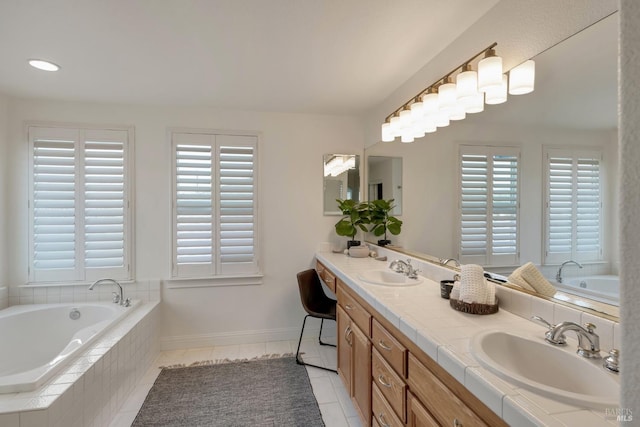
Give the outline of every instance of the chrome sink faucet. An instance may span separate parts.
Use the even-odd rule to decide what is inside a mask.
[[[441,264],[446,266],[450,261],[453,261],[455,266],[458,267],[460,267],[460,262],[455,258],[449,258],[445,259],[441,259],[440,262]]]
[[[562,263],[556,275],[556,282],[559,283],[563,283],[562,274],[562,270],[565,265],[570,264],[574,264],[578,266],[581,270],[584,267],[579,263],[573,260],[569,260]]]
[[[119,290],[119,294],[114,293],[114,297],[113,302],[118,304],[122,306],[129,307],[130,305],[130,300],[128,297],[125,301],[123,293],[123,289],[119,282],[114,279],[107,278],[103,279],[100,279],[94,282],[89,288],[89,290],[93,290],[96,285],[106,283],[111,283],[117,286]]]
[[[414,269],[411,264],[411,260],[408,258],[406,262],[401,260],[395,260],[390,263],[389,268],[395,272],[405,274],[408,278],[413,279],[417,279],[417,273],[421,270],[417,269]]]
[[[554,345],[566,345],[566,338],[564,333],[570,331],[576,332],[578,339],[578,347],[577,354],[586,358],[600,358],[599,336],[594,331],[597,327],[591,323],[586,323],[584,327],[572,322],[565,321],[555,325],[551,325],[550,323],[538,316],[533,316],[532,319],[541,322],[549,328],[545,334],[545,340]]]

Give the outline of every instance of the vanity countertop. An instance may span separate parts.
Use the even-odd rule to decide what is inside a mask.
[[[507,423],[516,426],[536,425],[555,426],[617,426],[615,419],[601,410],[590,410],[560,402],[544,397],[501,379],[482,367],[469,351],[469,340],[482,331],[499,329],[538,338],[543,341],[546,328],[502,309],[491,315],[470,315],[453,310],[449,305],[449,301],[440,297],[439,280],[450,279],[451,271],[437,266],[420,266],[425,279],[423,283],[413,286],[390,287],[371,284],[358,279],[360,273],[371,270],[387,268],[389,263],[369,258],[352,258],[343,254],[318,251],[315,256],[340,279],[440,365]],[[569,346],[577,346],[577,342],[570,337]]]

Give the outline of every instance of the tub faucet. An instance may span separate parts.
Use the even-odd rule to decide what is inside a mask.
[[[556,275],[556,282],[561,283],[562,283],[562,270],[565,265],[568,264],[572,263],[576,265],[580,268],[582,269],[583,267],[581,264],[573,260],[569,260],[562,263]]]
[[[119,303],[119,305],[127,307],[130,305],[130,300],[128,297],[125,301],[123,293],[123,289],[119,282],[114,279],[104,278],[105,279],[100,279],[94,282],[89,288],[89,290],[93,290],[96,285],[106,283],[111,283],[117,286],[119,290],[119,295],[114,293],[115,295],[114,299],[114,303]]]
[[[545,335],[545,340],[555,345],[562,345],[566,343],[564,333],[568,331],[575,331],[578,337],[578,347],[577,354],[586,358],[600,358],[599,337],[594,331],[596,327],[593,323],[586,323],[584,327],[583,327],[573,322],[568,322],[566,321],[549,328]]]

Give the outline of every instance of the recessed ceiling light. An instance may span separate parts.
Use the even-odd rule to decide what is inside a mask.
[[[57,71],[61,68],[58,65],[48,61],[37,59],[31,59],[27,62],[33,67],[41,70],[48,71]]]

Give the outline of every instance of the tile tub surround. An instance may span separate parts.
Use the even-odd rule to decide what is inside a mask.
[[[52,285],[24,285],[9,288],[8,292],[9,306],[25,304],[35,304],[77,302],[112,301],[112,293],[117,289],[112,285],[99,285],[91,291],[87,288],[92,284],[88,283],[86,284]],[[156,301],[160,300],[161,281],[157,279],[141,280],[130,283],[122,283],[123,290],[125,298],[130,298],[133,300],[139,300],[143,302]],[[0,289],[0,298],[2,297],[1,288]]]
[[[67,366],[56,376],[36,391],[0,395],[0,425],[4,427],[67,427],[108,426],[127,397],[145,373],[159,352],[158,331],[160,310],[158,302],[150,302],[138,306],[135,310],[105,333],[82,354]]]
[[[529,320],[533,310],[552,321],[569,320],[579,322],[595,320],[591,315],[557,304],[537,298],[505,288],[499,295],[501,303],[500,311],[494,315],[476,316],[457,312],[449,307],[448,301],[441,298],[438,284],[440,280],[452,278],[451,270],[412,258],[412,264],[421,270],[420,274],[434,281],[410,287],[397,288],[367,284],[357,278],[359,273],[373,269],[386,268],[391,260],[408,256],[387,252],[388,260],[383,262],[368,258],[351,258],[344,255],[318,251],[315,256],[370,305],[395,326],[499,416],[511,425],[561,425],[572,417],[589,420],[586,426],[617,425],[614,419],[608,419],[604,411],[589,410],[568,404],[562,404],[528,391],[499,378],[480,366],[468,349],[470,339],[479,332],[490,329],[500,329],[543,337],[546,328]],[[606,346],[619,343],[619,328],[616,323],[598,317],[598,332],[601,337],[603,353],[609,350]],[[577,346],[577,341],[569,335],[569,346]]]

